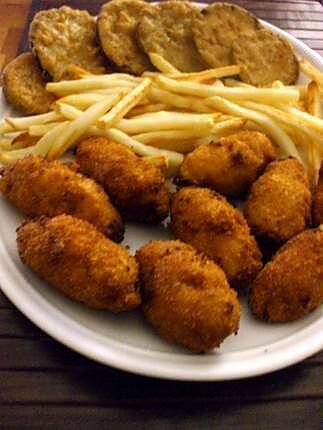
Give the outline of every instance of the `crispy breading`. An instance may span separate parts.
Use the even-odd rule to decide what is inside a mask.
[[[113,0],[103,5],[98,16],[97,26],[98,30],[98,34],[102,48],[107,57],[118,67],[136,75],[141,75],[144,71],[153,69],[148,57],[145,53],[139,46],[136,37],[137,27],[143,8],[154,7],[141,0]]]
[[[240,36],[233,42],[232,49],[234,63],[243,65],[240,76],[243,81],[256,86],[264,86],[272,84],[275,80],[279,80],[286,85],[294,84],[297,80],[299,72],[299,64],[291,46],[287,40],[279,35],[268,30],[263,29],[250,34],[245,34]]]
[[[211,67],[219,67],[233,64],[232,49],[232,45],[234,41],[239,35],[246,34],[253,34],[257,29],[261,28],[261,25],[255,16],[246,10],[234,4],[224,3],[214,3],[202,10],[201,15],[193,23],[193,27],[194,41],[201,56],[206,63]]]
[[[188,243],[214,260],[223,269],[233,286],[243,286],[253,280],[262,267],[261,258],[261,253],[254,238],[250,233],[249,228],[242,214],[227,202],[225,198],[213,191],[205,188],[191,187],[184,187],[173,196],[171,207],[171,226],[176,238]]]
[[[240,307],[236,292],[230,288],[222,269],[212,261],[197,252],[190,246],[179,241],[152,241],[144,246],[137,252],[136,257],[139,264],[142,287],[143,299],[142,309],[147,320],[163,338],[184,346],[195,352],[205,352],[219,346],[226,337],[239,330]]]
[[[323,224],[323,165],[322,165],[320,170],[318,184],[315,192],[315,196],[313,204],[313,224],[316,226]]]
[[[267,164],[275,159],[276,152],[274,147],[268,138],[262,133],[255,131],[242,131],[223,138],[216,142],[201,145],[186,156],[179,170],[179,181],[185,184],[190,184],[204,186],[211,188],[218,192],[227,196],[231,196],[238,195],[247,191],[251,185],[263,171]]]
[[[272,162],[267,167],[263,175],[258,178],[256,182],[252,185],[251,190],[244,207],[244,214],[251,229],[258,236],[262,236],[273,240],[277,242],[284,242],[299,233],[305,229],[310,220],[311,204],[311,196],[308,178],[304,168],[299,161],[290,158]]]
[[[77,148],[76,159],[80,166],[81,171],[85,174],[93,178],[103,186],[122,215],[127,219],[150,223],[157,223],[163,220],[167,216],[169,207],[169,192],[163,175],[160,169],[135,154],[132,150],[121,144],[99,137],[90,137],[81,142]]]
[[[8,102],[13,105],[13,107],[25,114],[39,114],[48,112],[52,103],[55,101],[55,97],[50,93],[45,90],[46,82],[33,54],[28,52],[20,55],[6,65],[2,76],[4,94]]]
[[[96,39],[96,25],[95,18],[90,15],[87,11],[83,10],[73,9],[67,6],[64,6],[58,9],[54,8],[38,12],[34,17],[30,26],[29,35],[30,44],[33,52],[37,57],[42,68],[52,77],[54,81],[58,81],[70,78],[69,66],[74,65],[79,66],[93,73],[105,73],[107,69],[107,64],[105,59],[101,53],[99,45]]]
[[[266,321],[277,322],[287,322],[295,320],[311,312],[323,302],[323,231],[319,229],[308,230],[298,235],[289,241],[279,250],[271,261],[265,265],[264,269],[259,274],[255,280],[251,288],[249,300],[250,307],[254,315],[258,318]]]
[[[153,7],[144,8],[138,27],[138,40],[141,46],[146,53],[155,53],[159,54],[180,71],[185,72],[192,72],[207,69],[197,50],[193,39],[192,26],[193,22],[200,14],[199,9],[194,5],[187,2],[177,1],[165,1]]]
[[[79,168],[76,164],[68,166],[58,161],[49,162],[39,157],[29,157],[17,161],[12,164],[2,168],[0,175],[0,190],[25,216],[32,217],[44,215],[53,216],[65,213],[88,221],[113,240],[121,242],[124,232],[124,227],[120,215],[110,202],[108,197],[101,187],[92,180],[74,171],[69,167]]]
[[[86,221],[75,218],[69,215],[60,215],[53,218],[42,217],[35,221],[24,222],[17,230],[17,241],[18,251],[22,261],[38,275],[60,291],[72,299],[83,303],[91,307],[101,309],[107,309],[113,312],[119,312],[129,310],[139,306],[141,300],[138,289],[138,270],[135,258],[129,255],[125,249],[108,239],[93,226]]]

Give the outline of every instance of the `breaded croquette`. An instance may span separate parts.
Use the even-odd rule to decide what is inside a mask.
[[[323,165],[322,165],[320,170],[318,183],[316,188],[314,200],[313,205],[313,224],[316,226],[323,224]]]
[[[136,257],[139,264],[142,287],[143,299],[142,309],[147,320],[163,338],[184,346],[195,352],[205,352],[219,346],[226,337],[239,330],[240,307],[236,292],[230,288],[225,275],[221,268],[202,254],[198,254],[192,247],[179,241],[152,241],[144,246],[137,252]]]
[[[45,216],[54,216],[65,213],[88,221],[110,238],[118,242],[122,240],[124,232],[123,222],[119,214],[110,202],[108,197],[102,188],[92,180],[76,172],[66,165],[58,161],[47,161],[39,157],[29,156],[3,168],[0,173],[0,190],[26,217]],[[75,162],[73,167],[78,168]]]
[[[77,148],[76,159],[80,166],[81,172],[91,177],[103,186],[120,212],[126,219],[150,223],[157,223],[163,220],[167,216],[169,207],[169,192],[166,185],[165,180],[160,169],[138,156],[130,149],[121,144],[110,141],[102,137],[90,137],[81,142]]]
[[[255,235],[267,238],[279,243],[286,241],[297,234],[303,231],[310,220],[311,208],[311,196],[308,178],[304,168],[298,160],[290,158],[273,162],[268,165],[264,173],[252,186],[244,208],[244,214],[250,227]]]
[[[220,141],[202,145],[198,147],[186,156],[179,170],[179,180],[184,183],[209,187],[222,194],[229,196],[238,195],[247,191],[251,185],[263,171],[268,163],[275,159],[275,148],[267,137],[262,133],[255,131],[241,131],[219,140]]]
[[[115,312],[130,310],[138,306],[141,300],[137,287],[138,275],[138,268],[134,257],[130,256],[125,249],[108,239],[91,224],[86,221],[75,218],[69,215],[60,215],[53,218],[42,217],[37,220],[23,223],[17,230],[17,246],[22,262],[32,269],[36,274],[70,298],[97,309],[105,309]]]
[[[288,322],[299,318],[309,313],[319,306],[323,301],[323,230],[317,229],[304,231],[289,241],[277,252],[272,260],[266,264],[255,280],[251,288],[249,300],[250,307],[254,315],[258,318],[266,321],[277,322]]]
[[[188,243],[214,260],[223,269],[233,286],[243,286],[253,280],[262,267],[261,253],[254,238],[250,233],[249,228],[242,214],[230,204],[222,196],[211,190],[205,188],[191,187],[184,187],[173,196],[171,207],[171,226],[176,238]]]

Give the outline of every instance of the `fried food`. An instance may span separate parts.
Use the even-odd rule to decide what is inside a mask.
[[[323,224],[323,164],[320,169],[319,178],[315,194],[315,196],[313,204],[313,224],[316,226]]]
[[[157,223],[163,220],[168,214],[169,202],[169,194],[164,177],[160,169],[144,159],[137,156],[132,150],[121,144],[110,141],[102,137],[91,137],[81,142],[77,148],[76,159],[80,166],[81,171],[85,174],[93,178],[103,186],[122,215],[127,219],[150,223]]]
[[[215,3],[202,10],[200,15],[193,23],[193,27],[194,41],[201,56],[206,63],[211,67],[219,67],[233,64],[232,49],[233,42],[241,35],[248,34],[252,34],[262,26],[254,15],[242,8],[236,5],[227,3]]]
[[[3,72],[3,89],[6,99],[15,108],[21,112],[27,114],[39,114],[48,112],[52,103],[55,101],[55,97],[45,90],[46,82],[38,65],[32,53],[23,53],[9,63],[5,68]]]
[[[233,286],[243,286],[253,280],[262,267],[261,258],[261,253],[254,238],[250,234],[248,225],[240,212],[227,202],[225,198],[215,192],[205,188],[191,187],[184,187],[173,196],[171,207],[171,226],[176,238],[188,243],[214,260],[223,269]]]
[[[70,298],[97,309],[106,309],[116,313],[132,309],[140,305],[141,298],[137,287],[138,277],[138,268],[134,257],[130,256],[125,249],[106,238],[92,225],[86,221],[64,214],[51,218],[41,217],[40,219],[23,223],[17,230],[17,241],[18,251],[22,262],[32,269],[36,274]]]
[[[255,235],[268,238],[276,242],[284,242],[301,232],[305,229],[310,220],[311,204],[311,196],[308,178],[304,168],[301,163],[294,159],[290,158],[288,159],[275,161],[269,164],[264,173],[252,186],[244,208],[244,214],[248,223]]]
[[[199,9],[195,6],[187,2],[175,1],[166,1],[155,6],[146,8],[144,10],[138,26],[138,39],[141,46],[146,53],[155,53],[159,54],[177,69],[184,72],[191,72],[203,70],[207,67],[203,62],[197,50],[193,40],[192,25],[194,21],[200,14]]]
[[[286,39],[268,30],[263,29],[250,34],[245,34],[238,37],[233,43],[232,50],[234,62],[243,66],[240,75],[241,79],[245,82],[253,85],[260,86],[271,85],[275,80],[279,80],[286,85],[294,84],[297,80],[299,72],[299,64],[291,46]]]
[[[12,164],[2,168],[0,175],[0,190],[26,217],[32,217],[44,215],[52,217],[63,213],[70,214],[78,218],[84,219],[91,223],[99,230],[115,241],[121,241],[124,233],[124,227],[120,215],[110,202],[108,197],[100,186],[90,179],[74,171],[78,167],[75,163],[69,166],[57,161],[49,162],[39,157],[30,156],[17,161]]]
[[[136,255],[140,270],[141,276],[143,296],[143,304],[142,309],[147,320],[161,336],[169,341],[185,346],[194,352],[205,352],[219,346],[226,337],[239,330],[240,307],[236,292],[230,288],[222,269],[212,261],[197,252],[190,246],[179,241],[152,241],[141,248]]]
[[[238,195],[248,190],[250,186],[262,172],[265,168],[267,164],[275,159],[275,148],[267,137],[262,133],[255,131],[241,131],[223,138],[216,142],[201,145],[186,156],[179,170],[179,180],[184,183],[209,187],[227,196],[231,196]]]
[[[153,67],[144,51],[142,51],[137,42],[136,37],[136,33],[137,27],[143,8],[152,8],[148,4],[141,0],[113,0],[103,5],[98,16],[97,26],[100,42],[103,50],[106,55],[115,65],[121,69],[140,76],[144,71],[153,70]]]
[[[96,38],[96,25],[95,18],[90,15],[87,11],[74,9],[64,6],[58,9],[55,8],[41,11],[36,14],[30,26],[29,37],[30,44],[33,52],[37,57],[42,68],[56,81],[70,78],[69,65],[75,65],[84,68],[90,72],[98,74],[106,72],[106,62],[100,51]]]
[[[311,312],[323,302],[323,231],[319,229],[308,230],[298,235],[286,243],[275,255],[273,259],[269,262],[259,274],[252,285],[249,300],[250,307],[254,315],[258,318],[262,320],[274,322],[287,322],[295,320]]]

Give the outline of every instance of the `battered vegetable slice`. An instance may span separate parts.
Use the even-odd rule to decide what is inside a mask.
[[[50,93],[45,90],[46,82],[38,65],[37,62],[32,53],[23,53],[9,63],[5,68],[3,72],[3,88],[5,96],[8,102],[18,110],[26,114],[39,114],[48,112],[52,103],[55,101],[55,97]]]
[[[42,217],[38,220],[23,223],[17,230],[17,241],[18,251],[22,262],[28,266],[39,276],[70,298],[97,309],[105,309],[115,312],[130,310],[138,306],[141,300],[137,287],[138,279],[138,270],[135,258],[129,255],[125,249],[106,238],[92,225],[87,222],[68,215],[61,215],[53,218]]]
[[[314,225],[319,226],[317,225],[323,224],[323,167],[321,167],[319,177],[319,179],[316,190],[315,195],[313,206],[313,221]]]
[[[63,213],[70,214],[78,218],[84,219],[91,223],[99,230],[115,241],[121,241],[124,233],[124,227],[120,215],[110,202],[108,197],[101,187],[92,180],[76,172],[64,164],[58,161],[49,162],[39,157],[29,156],[3,168],[0,174],[0,190],[25,216],[32,217],[44,215],[49,216],[55,216]],[[70,167],[76,169],[79,167],[75,164]]]
[[[143,8],[153,8],[146,3],[140,0],[113,0],[103,5],[99,14],[97,23],[100,42],[103,50],[106,55],[115,65],[124,70],[137,75],[141,75],[144,71],[153,69],[148,57],[145,53],[139,46],[136,37],[136,33],[137,27]]]
[[[244,214],[251,229],[258,236],[272,240],[279,243],[286,241],[305,229],[310,220],[311,210],[311,196],[308,178],[304,168],[297,160],[291,158],[289,159],[275,161],[269,164],[264,173],[252,186],[244,208]]]
[[[323,231],[319,229],[308,230],[296,236],[284,245],[258,275],[251,288],[249,302],[251,310],[256,317],[262,320],[273,322],[287,322],[295,320],[311,312],[323,302]]]
[[[219,141],[201,145],[186,156],[179,170],[179,181],[183,183],[205,186],[209,187],[227,196],[232,196],[240,194],[247,191],[250,186],[262,172],[268,163],[275,159],[275,149],[269,139],[262,133],[255,131],[242,131],[223,138]]]
[[[242,8],[236,5],[227,3],[215,3],[202,10],[201,14],[198,18],[194,20],[193,25],[194,40],[198,50],[202,58],[209,66],[214,68],[233,64],[232,49],[232,45],[234,41],[238,36],[246,34],[254,34],[255,31],[261,28],[261,25],[254,15]]]
[[[240,307],[236,292],[230,288],[225,275],[221,268],[212,261],[197,252],[190,246],[179,241],[152,241],[144,246],[137,252],[136,257],[139,264],[143,297],[143,304],[142,309],[147,320],[163,338],[188,348],[194,352],[205,352],[219,346],[227,336],[238,331],[240,315]]]
[[[299,66],[298,61],[294,53],[292,48],[286,39],[268,30],[262,30],[249,34],[245,34],[238,37],[234,42],[232,46],[233,58],[235,63],[243,66],[240,75],[241,79],[246,82],[256,86],[264,86],[272,84],[273,81],[279,80],[286,85],[294,84],[297,80],[299,72]]]
[[[197,7],[187,2],[175,1],[166,1],[154,7],[149,7],[144,9],[143,14],[139,22],[138,29],[138,36],[139,42],[146,53],[155,53],[159,54],[177,69],[183,72],[192,72],[207,69],[197,50],[193,38],[192,27],[194,20],[198,17],[200,13]]]
[[[105,73],[106,69],[106,61],[100,52],[100,48],[96,39],[96,24],[95,19],[86,11],[74,9],[64,6],[58,9],[51,9],[38,12],[33,19],[30,28],[29,35],[29,39],[33,52],[37,57],[42,68],[56,81],[67,79],[71,76],[67,68],[71,65],[79,66],[93,73]]]
[[[223,269],[233,286],[244,286],[253,280],[262,267],[261,258],[261,253],[254,238],[250,233],[249,228],[242,214],[227,202],[225,198],[215,192],[205,188],[191,187],[184,187],[173,196],[171,207],[172,230],[177,238],[195,247],[198,251],[202,252],[215,261]]]

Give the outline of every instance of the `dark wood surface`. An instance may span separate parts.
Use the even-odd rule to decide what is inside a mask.
[[[49,337],[31,323],[11,305],[9,301],[0,292],[0,430],[18,429],[65,429],[90,430],[99,428],[108,429],[133,429],[162,430],[170,428],[181,429],[206,429],[210,428],[248,430],[290,430],[323,430],[323,351],[299,364],[272,374],[246,380],[214,383],[197,383],[165,381],[133,375],[97,364],[71,351]],[[277,1],[268,2],[254,1],[237,1],[259,16],[290,32],[323,55],[323,9],[319,2],[301,0]],[[37,0],[32,2],[28,20],[38,9],[52,7],[63,3],[86,8],[96,13],[102,1],[81,0],[73,1]],[[24,0],[0,0],[0,13],[4,14],[5,2],[12,6],[23,5]],[[12,47],[3,48],[7,61],[12,55],[14,42],[18,47],[17,38],[11,39]],[[20,51],[28,46],[25,32],[21,40]]]

